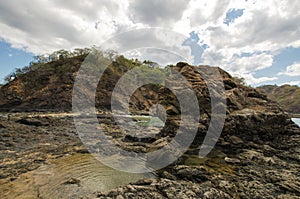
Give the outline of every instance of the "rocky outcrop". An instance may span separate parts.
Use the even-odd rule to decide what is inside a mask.
[[[200,125],[195,139],[192,145],[185,155],[172,165],[158,172],[158,179],[142,181],[104,193],[99,193],[98,198],[129,198],[133,197],[156,198],[297,198],[299,194],[298,174],[300,159],[299,147],[300,139],[300,130],[276,103],[270,100],[263,94],[252,88],[244,86],[237,82],[227,73],[219,69],[225,86],[227,106],[227,115],[221,136],[212,152],[205,158],[198,158],[199,148],[206,134],[211,116],[211,109],[208,89],[196,67],[180,63],[172,68],[188,78],[189,86],[195,90],[198,98],[201,115]],[[160,100],[167,111],[167,121],[163,130],[156,137],[156,141],[149,146],[156,149],[170,141],[180,125],[178,115],[180,111],[180,107],[174,96],[167,96]],[[118,144],[129,150],[136,150],[136,143],[134,148],[120,142]],[[172,77],[167,83],[172,84]]]

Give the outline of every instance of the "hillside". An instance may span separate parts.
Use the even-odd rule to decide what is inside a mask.
[[[161,104],[165,109],[166,115],[158,109],[156,113],[162,120],[166,122],[165,126],[157,136],[158,139],[167,136],[174,137],[180,124],[180,116],[185,115],[182,112],[182,104],[180,104],[177,97],[167,88],[174,87],[177,94],[185,96],[186,88],[190,88],[195,92],[200,113],[200,121],[199,132],[192,147],[197,148],[203,140],[206,132],[212,119],[212,104],[210,95],[213,94],[217,100],[215,106],[215,112],[219,112],[224,106],[227,116],[225,125],[223,130],[226,134],[240,136],[247,140],[257,139],[254,135],[258,136],[262,140],[273,139],[283,131],[279,125],[292,123],[289,119],[278,105],[259,92],[255,89],[242,84],[225,71],[217,67],[203,66],[192,66],[186,63],[180,62],[173,66],[169,66],[163,69],[144,64],[137,60],[129,60],[122,56],[117,56],[109,65],[103,74],[98,84],[96,91],[95,98],[93,99],[91,84],[83,85],[77,90],[79,98],[83,99],[78,106],[83,107],[90,101],[95,100],[95,107],[101,112],[106,111],[111,112],[112,94],[117,83],[126,72],[134,68],[143,76],[150,78],[154,76],[160,77],[162,85],[152,84],[147,84],[135,90],[131,96],[129,103],[130,112],[134,114],[148,114],[148,112],[154,104]],[[36,65],[34,68],[19,76],[1,88],[0,93],[0,109],[10,111],[72,111],[72,95],[74,82],[78,71],[86,56],[82,55],[64,59]],[[220,82],[212,76],[207,80],[204,80],[199,70],[209,75],[213,69],[217,69],[221,75],[221,79],[225,89],[225,93],[220,93],[217,86],[210,90],[207,85],[216,85]],[[117,92],[115,96],[119,99],[124,99],[129,92],[127,89],[130,84],[123,84],[121,88],[121,92]],[[186,106],[185,113],[189,114],[194,112],[196,106]],[[188,81],[183,84],[179,81],[177,74],[182,75]],[[117,107],[126,107],[123,101],[117,100]],[[139,137],[126,137],[130,140],[139,140]],[[103,55],[96,54],[95,58],[96,62]],[[189,97],[184,104],[191,104]],[[221,97],[225,95],[226,101],[222,102]],[[128,147],[126,144],[120,144],[120,146]],[[262,128],[257,128],[258,125],[265,126]],[[97,69],[93,64],[91,67]],[[161,86],[164,84],[168,87]],[[225,107],[223,103],[227,103]]]
[[[44,63],[36,64],[26,70],[26,72],[19,75],[5,85],[0,88],[0,109],[6,111],[37,111],[41,110],[64,111],[70,111],[72,107],[72,92],[73,86],[77,72],[84,61],[86,55],[80,55]],[[122,75],[127,71],[135,67],[139,67],[139,71],[141,74],[145,73],[150,78],[154,75],[160,75],[163,80],[164,69],[150,67],[146,64],[140,62],[127,59],[122,56],[118,56],[114,61],[112,61],[99,82],[97,89],[96,107],[99,109],[106,110],[110,109],[110,98],[115,85]],[[140,99],[145,95],[138,94]],[[155,86],[151,86],[154,90],[157,89]],[[133,96],[133,103],[135,99]]]
[[[31,111],[38,110],[69,111],[72,109],[72,95],[73,87],[77,72],[87,56],[85,55],[71,57],[60,59],[45,63],[36,64],[8,83],[0,88],[0,109],[12,111]],[[204,80],[196,70],[209,71],[210,66],[191,66],[185,63],[179,63],[175,66],[170,66],[164,69],[143,63],[137,60],[129,60],[122,56],[117,56],[109,65],[103,74],[98,84],[95,105],[98,110],[110,110],[112,92],[116,84],[125,73],[134,68],[138,68],[139,75],[144,76],[150,79],[153,77],[160,77],[162,85],[172,80],[172,75],[170,76],[170,67],[174,70],[182,74],[191,82],[193,89],[198,88],[200,94],[205,96],[198,97],[200,107],[204,107],[206,109],[210,109],[210,100],[208,94],[209,92]],[[239,82],[229,74],[218,67],[226,90],[228,112],[239,110],[253,106],[276,105],[266,98],[266,96],[261,94],[253,88],[245,86]],[[130,104],[133,111],[147,111],[154,104],[158,102],[171,101],[174,97],[170,91],[158,85],[148,84],[136,90],[131,98]],[[85,88],[81,91],[83,96],[90,95],[90,88]],[[165,83],[166,76],[171,77]],[[176,100],[171,103],[176,105]],[[175,85],[177,80],[172,81]],[[123,89],[127,89],[125,84]]]
[[[297,86],[287,85],[278,86],[274,85],[265,85],[257,88],[260,91],[264,93],[271,99],[279,103],[282,108],[287,112],[291,113],[298,114],[300,113],[300,87]]]

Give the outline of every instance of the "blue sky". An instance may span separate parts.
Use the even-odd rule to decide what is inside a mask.
[[[271,0],[260,1],[254,0],[227,0],[223,1],[211,0],[178,0],[160,1],[156,0],[150,1],[129,0],[119,1],[115,0],[105,1],[100,4],[95,0],[86,2],[66,1],[61,2],[57,0],[49,1],[32,0],[33,7],[24,2],[14,0],[8,1],[0,0],[0,80],[16,68],[28,65],[34,55],[45,54],[61,49],[73,49],[77,47],[87,47],[100,44],[112,36],[132,29],[152,27],[161,27],[184,35],[188,38],[178,42],[184,47],[188,47],[193,60],[192,64],[205,64],[219,66],[235,76],[240,76],[246,78],[246,83],[255,86],[266,84],[280,84],[288,83],[300,85],[300,4],[292,0],[281,1]],[[134,42],[128,37],[128,44]],[[162,42],[170,42],[167,38]],[[161,57],[161,60],[166,60],[166,57]],[[156,58],[161,54],[157,53]]]
[[[1,41],[0,44],[0,66],[1,70],[0,75],[0,83],[4,83],[3,80],[4,77],[10,73],[16,68],[21,68],[25,66],[28,66],[29,62],[33,60],[34,53],[27,52],[21,49],[12,48],[11,45],[3,41]]]
[[[279,78],[274,82],[278,84],[283,84],[289,82],[295,82],[300,81],[300,77],[298,76],[278,75],[278,73],[283,72],[285,71],[286,67],[291,65],[296,62],[300,62],[300,48],[293,48],[289,47],[284,49],[278,54],[274,56],[274,61],[271,67],[269,68],[264,69],[257,72],[256,77],[264,77],[264,76],[268,77],[272,77],[276,76]],[[300,83],[296,84],[299,85],[299,84]]]
[[[237,18],[242,16],[244,11],[244,9],[236,9],[232,8],[234,9],[229,9],[226,14],[226,18],[224,20],[224,24],[228,25],[232,23],[234,23],[235,19],[237,19]]]

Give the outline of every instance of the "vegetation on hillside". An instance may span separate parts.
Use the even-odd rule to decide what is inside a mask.
[[[16,68],[13,72],[9,74],[4,78],[5,84],[6,84],[30,72],[33,72],[37,70],[42,69],[46,71],[51,71],[57,74],[61,74],[65,72],[74,72],[74,68],[73,70],[66,66],[65,62],[67,63],[69,59],[77,58],[82,61],[83,61],[86,56],[93,51],[99,53],[95,56],[103,58],[104,57],[112,62],[113,68],[111,72],[115,74],[122,75],[127,71],[139,65],[138,74],[145,77],[149,79],[156,77],[158,77],[162,80],[161,82],[162,84],[164,80],[168,70],[162,68],[155,62],[148,60],[142,62],[136,59],[127,59],[122,55],[118,55],[117,52],[111,51],[106,51],[104,52],[96,50],[93,48],[85,48],[83,49],[77,48],[72,51],[68,51],[63,49],[54,52],[50,54],[38,55],[33,57],[34,60],[30,62],[28,66],[24,66],[23,68]]]
[[[286,112],[299,114],[300,112],[300,87],[293,85],[284,85],[280,86],[274,85],[266,85],[256,88],[258,89],[262,92],[264,93],[271,99],[278,102]]]
[[[49,54],[37,55],[33,57],[33,61],[30,62],[28,66],[24,66],[23,68],[17,68],[11,73],[7,75],[4,79],[5,83],[7,83],[31,71],[33,71],[45,64],[62,60],[67,60],[65,59],[72,58],[82,56],[84,56],[91,52],[92,49],[88,48],[80,49],[81,48],[77,48],[72,51],[68,51],[63,49],[62,50],[54,51],[53,53]]]
[[[102,70],[100,64],[106,67],[98,83],[96,102],[97,107],[105,108],[109,108],[110,104],[110,96],[120,78],[130,70],[134,69],[135,75],[128,78],[128,81],[134,81],[137,76],[137,81],[148,82],[144,85],[157,90],[161,87],[157,84],[163,85],[166,78],[170,73],[170,66],[163,68],[156,63],[148,60],[142,62],[136,59],[129,59],[112,51],[103,52],[84,49],[86,50],[81,51],[77,50],[78,53],[67,53],[67,51],[60,51],[53,53],[57,56],[49,56],[53,58],[43,59],[47,56],[39,56],[30,65],[20,69],[16,69],[13,73],[7,76],[5,85],[0,86],[0,108],[8,109],[11,107],[18,109],[25,109],[29,107],[33,107],[39,109],[59,109],[64,108],[69,109],[71,105],[72,88],[78,71],[87,58],[93,60],[88,64],[94,72]],[[83,74],[98,74],[89,72]],[[90,92],[88,87],[84,92]],[[128,86],[125,83],[124,87]],[[155,84],[152,83],[154,79]]]

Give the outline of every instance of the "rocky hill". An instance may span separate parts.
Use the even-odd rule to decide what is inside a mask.
[[[291,113],[298,114],[300,113],[300,89],[298,86],[286,85],[279,86],[273,85],[265,85],[257,88],[260,91],[264,93],[271,99],[279,103],[282,108],[287,112]]]
[[[0,88],[0,109],[13,111],[14,110],[47,110],[70,111],[72,107],[72,91],[77,72],[87,55],[78,56],[36,65],[25,73],[19,76]],[[99,82],[96,95],[96,108],[103,110],[110,110],[111,95],[114,88],[119,79],[128,71],[133,68],[141,68],[140,73],[147,76],[161,76],[161,83],[165,85],[165,76],[169,74],[168,69],[151,68],[136,60],[129,60],[120,55],[111,63],[104,73]],[[238,82],[226,72],[219,68],[226,91],[228,112],[259,106],[265,108],[271,106],[278,106],[272,102],[265,96],[254,89],[243,85]],[[155,103],[159,101],[164,102],[163,98],[172,99],[175,97],[170,97],[172,93],[160,86],[152,85],[146,85],[136,91],[131,98],[131,102],[132,110],[147,110]],[[179,63],[171,68],[185,76],[190,82],[193,89],[197,88],[198,99],[202,103],[201,107],[205,109],[210,109],[210,105],[209,92],[204,80],[197,70],[199,69],[204,70],[210,66],[200,66],[198,67],[190,66],[184,63]],[[84,95],[90,91],[84,91]],[[171,75],[167,82],[172,79]],[[173,82],[175,84],[176,78]],[[89,88],[84,89],[89,90]]]
[[[230,74],[219,68],[213,68],[219,71],[225,93],[217,89],[210,90],[208,85],[217,85],[218,81],[212,77],[207,82],[199,71],[205,71],[208,75],[212,67],[206,66],[193,66],[181,62],[171,67],[171,72],[167,69],[159,69],[146,66],[139,61],[126,59],[120,56],[110,64],[97,87],[96,98],[96,107],[100,110],[104,110],[108,112],[97,117],[101,127],[107,131],[106,135],[118,146],[126,151],[143,153],[157,150],[167,145],[176,135],[181,124],[180,118],[194,111],[196,107],[189,106],[184,113],[178,99],[167,87],[173,84],[177,93],[185,95],[186,87],[195,91],[201,119],[191,117],[186,123],[185,129],[189,136],[190,130],[189,121],[197,121],[197,132],[192,144],[182,157],[167,167],[156,171],[157,178],[143,180],[106,192],[93,192],[93,197],[106,198],[297,198],[300,193],[299,175],[300,163],[300,129],[277,104],[255,89],[241,84],[234,79]],[[35,168],[52,156],[44,153],[62,154],[66,151],[76,153],[87,153],[86,147],[91,152],[103,151],[107,149],[101,145],[101,139],[92,137],[92,142],[83,146],[74,127],[73,118],[53,119],[49,116],[24,116],[20,115],[8,121],[2,117],[0,127],[5,136],[0,136],[0,151],[3,158],[1,165],[3,178],[11,177],[16,178],[30,168]],[[0,107],[9,111],[16,110],[72,110],[72,90],[77,71],[84,59],[83,55],[40,65],[3,86],[0,91]],[[154,75],[168,74],[168,78],[160,85],[148,84],[136,90],[130,99],[130,110],[135,114],[145,114],[154,104],[159,103],[166,109],[166,116],[159,112],[155,113],[162,119],[166,121],[162,129],[151,137],[141,137],[140,134],[152,132],[157,128],[141,125],[144,131],[136,130],[124,119],[124,123],[131,127],[131,131],[126,131],[118,127],[113,116],[109,113],[112,91],[119,79],[129,70],[140,66],[142,74],[145,70],[147,75]],[[226,115],[224,127],[215,147],[207,157],[199,158],[198,154],[213,117],[213,113],[220,114],[219,109],[213,110],[211,96],[215,96],[217,100],[216,107],[225,107]],[[60,183],[61,188],[76,186],[76,196],[85,196],[86,192],[79,191],[84,187],[84,183],[79,186],[81,180],[73,179],[71,183]],[[88,98],[90,91],[88,86],[80,89],[79,95]],[[177,74],[182,75],[187,80],[184,85],[178,82]],[[22,151],[27,151],[26,156],[31,161],[22,161]],[[157,159],[164,161],[171,157],[161,154]],[[212,133],[216,133],[217,126],[213,126]],[[223,94],[226,101],[220,101]],[[17,132],[24,132],[21,138]],[[90,124],[88,116],[85,123]],[[189,98],[184,102],[189,105]],[[116,96],[122,98],[121,92]],[[91,136],[85,133],[84,137]],[[18,165],[23,165],[21,170]],[[5,155],[9,151],[11,155]],[[162,75],[161,80],[166,78]]]
[[[17,77],[1,88],[0,95],[0,108],[8,110],[15,109],[21,110],[56,109],[69,109],[71,105],[69,96],[71,96],[72,90],[72,84],[74,81],[75,74],[83,60],[85,56],[81,56],[68,59],[56,61],[35,66],[25,74]]]
[[[34,65],[24,74],[20,75],[5,85],[0,88],[0,109],[10,111],[37,111],[41,110],[58,111],[70,111],[72,107],[72,91],[77,71],[78,71],[86,56],[86,55],[79,56],[53,61],[46,63]],[[159,68],[152,68],[138,61],[137,62],[127,59],[122,56],[118,56],[115,61],[112,61],[99,83],[97,91],[96,107],[102,110],[106,110],[110,108],[111,99],[110,98],[115,85],[122,75],[132,68],[137,66],[141,69],[141,73],[147,73],[147,75],[157,75],[157,74],[162,75]],[[137,92],[138,97],[133,97],[133,102],[138,98],[141,100],[147,94]],[[158,90],[152,86],[147,86],[154,89]],[[141,108],[146,108],[141,105],[140,104]],[[144,92],[141,89],[140,92]]]

